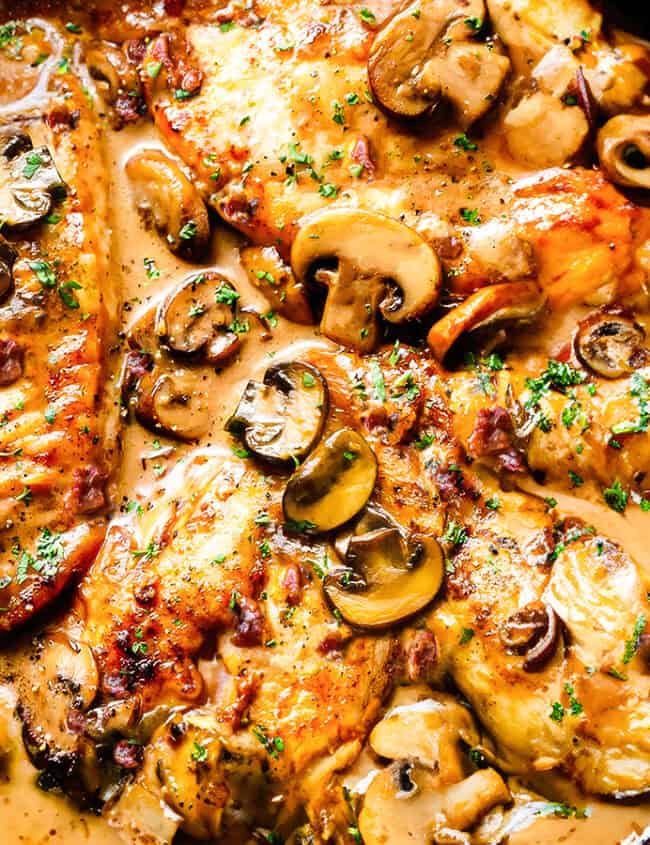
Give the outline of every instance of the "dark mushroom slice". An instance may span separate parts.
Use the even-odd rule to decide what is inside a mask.
[[[434,324],[428,333],[427,341],[437,359],[442,362],[454,344],[463,334],[488,327],[492,328],[505,324],[519,324],[533,320],[540,312],[544,305],[544,296],[535,282],[515,282],[487,286],[475,292]]]
[[[16,341],[10,338],[0,338],[0,386],[6,386],[11,384],[18,380],[23,374],[24,358],[24,350]]]
[[[17,257],[16,251],[8,241],[0,235],[0,301],[10,293],[13,287],[13,266]]]
[[[150,223],[162,235],[171,251],[187,259],[201,258],[207,248],[210,232],[208,213],[198,191],[175,162],[158,150],[146,149],[131,156],[126,164],[126,171],[132,186],[135,204],[146,223]]]
[[[539,671],[550,661],[556,652],[560,630],[559,618],[551,606],[546,604],[532,604],[524,607],[508,618],[500,631],[501,639],[507,649],[515,653],[524,655],[523,669],[529,672]]]
[[[374,453],[365,439],[352,429],[343,428],[334,432],[316,448],[305,462],[289,480],[283,498],[284,518],[294,523],[309,524],[317,531],[328,531],[343,525],[359,513],[366,506],[376,482],[377,464]]]
[[[324,586],[326,595],[345,621],[358,627],[373,629],[383,628],[400,623],[422,610],[432,601],[442,585],[444,570],[442,549],[433,538],[415,536],[407,540],[399,529],[389,527],[376,529],[351,538],[345,560],[345,567],[326,576]]]
[[[48,214],[56,197],[65,194],[66,186],[58,172],[48,148],[44,146],[33,148],[29,137],[24,135],[7,136],[3,144],[3,154],[0,158],[0,219],[5,232],[16,232],[36,223]]]
[[[138,420],[146,427],[156,432],[163,432],[168,435],[184,441],[196,441],[208,431],[210,422],[206,396],[198,387],[196,374],[192,373],[163,373],[155,369],[141,376],[136,389],[135,413]]]
[[[277,364],[267,369],[262,382],[250,380],[235,411],[226,424],[226,429],[242,439],[246,447],[259,458],[274,463],[287,463],[304,458],[311,450],[320,438],[328,410],[328,393],[326,381],[318,369],[311,365],[297,361]]]
[[[604,378],[614,379],[630,373],[644,365],[648,358],[648,350],[645,344],[645,331],[630,315],[621,309],[613,309],[594,313],[581,321],[574,338],[574,350],[581,363]]]
[[[389,19],[376,35],[368,59],[368,78],[375,99],[381,107],[390,113],[403,118],[416,118],[434,110],[443,99],[451,103],[462,126],[466,128],[487,112],[492,105],[510,67],[510,61],[495,45],[476,42],[476,21],[479,29],[486,16],[483,0],[467,0],[462,6],[455,0],[415,0]]]
[[[607,177],[617,184],[626,187],[650,190],[650,115],[623,114],[612,118],[599,130],[597,146],[601,166]]]
[[[218,273],[208,272],[192,275],[168,295],[158,309],[155,324],[155,332],[172,353],[189,356],[199,356],[209,363],[216,365],[222,364],[237,352],[241,344],[240,336],[229,328],[235,319],[236,305],[239,295],[228,279]]]

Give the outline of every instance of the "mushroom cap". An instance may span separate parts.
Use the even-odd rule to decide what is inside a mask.
[[[296,279],[301,283],[306,280],[311,269],[318,263],[338,259],[340,267],[344,264],[355,269],[357,277],[391,280],[399,287],[401,294],[399,302],[386,298],[378,304],[381,314],[388,322],[397,323],[423,316],[437,302],[441,284],[441,275],[439,261],[431,246],[416,232],[404,224],[380,213],[349,207],[334,207],[317,211],[304,219],[292,245],[291,262]]]
[[[621,114],[611,119],[598,131],[597,148],[601,166],[609,179],[619,185],[634,188],[650,189],[650,115]]]
[[[21,133],[2,137],[0,144],[0,220],[4,231],[11,232],[20,231],[38,222],[50,212],[56,193],[65,193],[65,185],[58,171],[48,148],[44,146],[33,148],[30,137]]]

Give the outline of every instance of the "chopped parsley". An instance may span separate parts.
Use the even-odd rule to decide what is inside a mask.
[[[538,404],[542,397],[552,389],[563,392],[564,388],[582,384],[586,379],[586,375],[569,364],[549,358],[547,369],[542,372],[538,378],[526,378],[526,387],[530,391],[530,395],[525,404],[527,409]]]
[[[470,628],[463,628],[461,634],[459,641],[459,644],[462,645],[466,644],[472,640],[475,635],[474,629]]]
[[[444,534],[442,535],[441,540],[455,547],[459,547],[465,543],[467,539],[467,533],[465,529],[461,524],[452,520],[447,523]]]
[[[193,761],[201,763],[207,761],[208,757],[208,753],[207,748],[198,742],[194,740],[193,747],[191,753],[191,757]]]
[[[498,496],[493,496],[485,501],[485,505],[488,509],[497,511],[500,508],[501,504],[500,500]]]
[[[460,215],[463,220],[471,225],[479,225],[481,222],[481,218],[476,208],[470,209],[464,207],[460,209]]]
[[[46,288],[52,288],[56,287],[56,277],[55,272],[51,265],[46,261],[42,260],[36,260],[29,263],[30,268],[35,274],[42,286]]]
[[[217,303],[226,304],[230,306],[234,305],[240,297],[240,294],[231,286],[227,284],[222,284],[217,290],[215,294],[215,299]]]
[[[61,299],[66,306],[72,309],[78,309],[80,305],[74,291],[82,289],[82,286],[77,282],[73,280],[70,280],[59,285],[58,292]]]
[[[337,186],[332,183],[324,183],[319,186],[319,194],[326,198],[336,198],[338,190]]]
[[[263,746],[271,758],[277,759],[279,752],[284,751],[285,747],[284,741],[279,737],[269,737],[264,727],[260,725],[255,725],[252,729],[253,734]]]
[[[641,374],[634,372],[630,379],[630,395],[636,400],[639,411],[639,419],[636,421],[627,421],[613,425],[610,429],[614,435],[637,433],[643,433],[648,431],[650,424],[650,387],[646,379]]]
[[[376,17],[373,12],[368,9],[364,7],[359,11],[359,16],[362,22],[372,26],[376,25]]]
[[[640,640],[646,625],[646,617],[642,614],[637,619],[631,638],[626,640],[622,662],[626,665],[630,662],[638,650],[640,644]]]
[[[370,369],[372,378],[373,385],[377,399],[382,403],[386,401],[386,391],[383,373],[377,361],[373,360],[370,365]]]
[[[589,808],[581,809],[564,803],[550,802],[545,804],[540,808],[535,811],[535,814],[544,816],[553,815],[564,818],[587,818],[590,814]]]
[[[154,259],[145,257],[143,261],[147,277],[153,280],[160,278],[161,272],[157,267]]]
[[[182,227],[179,233],[179,237],[183,240],[191,240],[196,236],[197,232],[197,225],[194,220],[190,220]]]
[[[564,684],[564,689],[568,697],[569,701],[569,707],[571,715],[579,715],[583,710],[583,705],[579,702],[575,696],[575,692],[574,687],[568,682]]]
[[[629,495],[623,488],[620,481],[617,478],[612,485],[612,486],[603,490],[603,497],[607,505],[613,510],[618,513],[624,513],[628,502]]]
[[[454,146],[458,147],[463,150],[468,151],[476,151],[478,148],[477,144],[471,141],[464,132],[455,138],[453,142]]]
[[[42,156],[36,152],[30,152],[27,156],[25,165],[22,172],[24,177],[31,180],[35,174],[44,163]]]
[[[551,712],[549,714],[549,718],[554,721],[558,723],[562,721],[564,717],[566,712],[564,707],[561,703],[556,701],[552,704],[551,708]]]

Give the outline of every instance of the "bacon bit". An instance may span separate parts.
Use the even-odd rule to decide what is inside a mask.
[[[521,472],[525,470],[525,466],[521,456],[514,446],[513,439],[513,424],[510,415],[506,409],[498,405],[489,409],[480,409],[476,423],[468,442],[468,450],[472,456],[479,457],[487,455],[495,457],[503,469],[512,472]]]
[[[144,59],[147,49],[147,42],[143,39],[130,39],[124,43],[123,48],[128,60],[135,65],[140,65]]]
[[[113,749],[113,760],[119,766],[126,769],[135,769],[139,767],[143,757],[143,751],[140,745],[130,743],[128,740],[120,740]]]
[[[297,606],[300,602],[302,591],[302,576],[300,568],[297,563],[290,563],[286,567],[282,583],[285,592],[286,602],[289,606]]]
[[[11,338],[0,338],[0,385],[5,386],[13,383],[22,376],[23,372],[24,354],[24,350]]]
[[[87,720],[85,714],[79,710],[73,708],[68,711],[66,718],[66,727],[73,733],[79,735],[83,734],[87,726]]]
[[[222,215],[226,220],[234,225],[238,224],[243,225],[250,223],[254,213],[254,209],[249,201],[248,197],[243,191],[236,194],[233,188],[219,203]]]
[[[256,601],[241,595],[238,599],[236,612],[239,618],[237,623],[236,632],[232,639],[233,643],[238,646],[250,647],[261,644],[264,625],[264,618]]]
[[[86,514],[92,513],[106,506],[106,496],[104,488],[107,480],[107,475],[95,466],[91,465],[86,467],[76,469],[74,473],[73,491],[77,501],[77,512]]]
[[[428,682],[433,679],[438,660],[438,649],[435,635],[430,630],[417,630],[406,646],[407,670],[407,675],[410,682]]]
[[[116,115],[122,125],[138,121],[142,116],[146,114],[146,103],[141,95],[120,94],[116,99],[113,108]]]
[[[441,499],[446,502],[451,500],[458,496],[462,491],[463,485],[463,478],[462,473],[452,470],[439,468],[435,472],[434,479],[438,488],[438,492]]]
[[[305,34],[301,41],[301,46],[311,44],[327,32],[327,28],[324,24],[312,22],[308,26]]]
[[[318,645],[317,649],[319,653],[330,657],[334,656],[342,650],[344,643],[344,638],[342,638],[339,632],[332,632],[327,634],[323,640]]]
[[[239,730],[257,693],[258,685],[258,681],[256,677],[237,678],[236,684],[237,692],[235,701],[226,709],[227,714],[229,715],[233,732]]]
[[[166,14],[170,16],[177,17],[181,15],[184,10],[185,0],[164,0],[164,9]]]
[[[153,604],[157,596],[158,584],[150,582],[139,586],[134,589],[134,596],[137,602],[142,605],[149,606]]]
[[[48,127],[54,131],[65,129],[76,129],[80,118],[80,110],[75,110],[71,112],[66,106],[57,106],[50,111],[45,117],[45,121]]]
[[[433,239],[433,246],[436,253],[440,259],[449,261],[457,259],[463,253],[463,242],[453,234],[448,236]]]
[[[127,354],[125,361],[124,373],[122,381],[122,393],[124,397],[135,390],[140,379],[147,373],[153,369],[154,361],[152,356],[148,353],[136,351],[132,351]]]
[[[369,141],[365,136],[361,136],[357,140],[351,152],[351,158],[355,161],[362,165],[370,177],[374,176],[376,168],[371,155]]]
[[[126,696],[128,692],[128,688],[125,676],[124,676],[117,673],[105,675],[102,679],[102,691],[108,696],[112,698],[121,698]]]

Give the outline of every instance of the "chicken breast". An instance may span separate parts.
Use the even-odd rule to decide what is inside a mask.
[[[112,464],[116,407],[107,388],[108,348],[114,333],[117,293],[108,274],[108,218],[101,135],[96,117],[67,58],[61,58],[64,45],[57,36],[38,92],[15,105],[0,107],[3,183],[0,213],[3,217],[3,291],[0,306],[0,479],[2,523],[0,542],[0,630],[7,631],[26,621],[57,596],[74,575],[84,571],[96,553],[105,531],[106,485]],[[41,28],[35,27],[25,41],[42,38]]]

